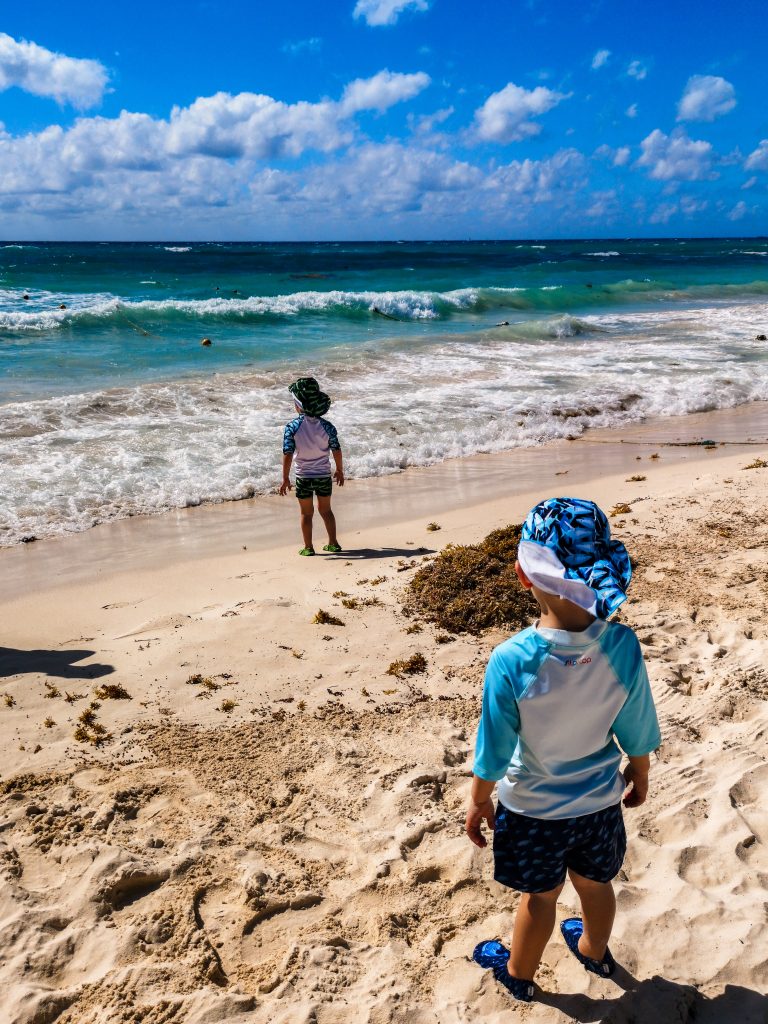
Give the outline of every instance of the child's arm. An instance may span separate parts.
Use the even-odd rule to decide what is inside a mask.
[[[465,824],[465,831],[472,842],[481,849],[488,844],[480,829],[484,820],[492,831],[495,825],[495,812],[491,796],[497,781],[503,778],[507,771],[517,743],[520,720],[515,695],[503,664],[495,651],[489,660],[484,680],[482,712],[476,740],[472,789]]]
[[[496,783],[473,774],[471,795],[466,817],[465,830],[471,841],[480,848],[487,847],[487,838],[482,834],[481,825],[484,820],[492,832],[495,826],[495,809],[491,796],[495,787]]]
[[[628,789],[622,802],[628,808],[636,807],[645,802],[648,792],[648,776],[650,765],[650,753],[660,747],[661,739],[658,721],[647,673],[638,640],[631,630],[626,628],[621,638],[624,646],[619,648],[623,666],[622,681],[627,689],[628,695],[613,724],[612,731],[629,762],[623,774]]]
[[[292,485],[291,486],[289,475],[293,457],[293,452],[288,452],[283,454],[283,478],[282,483],[279,488],[279,494],[284,495],[291,489]]]
[[[629,763],[623,773],[628,790],[623,800],[624,806],[629,808],[639,806],[646,801],[649,786],[648,777],[650,765],[650,756],[647,754],[639,756],[628,756]]]
[[[345,478],[344,476],[342,452],[340,448],[336,449],[332,449],[332,453],[334,460],[336,469],[332,479],[340,486],[343,486]]]

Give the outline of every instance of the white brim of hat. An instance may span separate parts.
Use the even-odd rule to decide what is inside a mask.
[[[592,615],[596,616],[597,594],[585,583],[579,580],[567,578],[565,568],[551,549],[531,541],[521,541],[518,550],[518,561],[525,574],[532,584],[546,593],[555,595],[572,602]]]

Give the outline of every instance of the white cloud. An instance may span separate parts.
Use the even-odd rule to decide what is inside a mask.
[[[625,113],[627,117],[632,118],[636,118],[638,111],[638,103],[633,103],[626,109]]]
[[[735,206],[728,212],[727,216],[729,220],[734,221],[740,220],[747,214],[748,210],[747,204],[742,200],[735,204]]]
[[[756,185],[758,181],[757,177],[753,175],[746,181],[742,184],[741,189],[746,190],[750,189]]]
[[[491,95],[475,113],[474,133],[479,140],[505,143],[522,140],[541,133],[541,126],[530,118],[544,114],[569,96],[541,86],[528,90],[510,82],[501,90]]]
[[[443,206],[447,212],[461,202],[461,194],[478,186],[484,175],[480,169],[449,155],[417,147],[407,147],[398,142],[366,143],[340,159],[315,170],[311,177],[295,192],[295,201],[305,203],[314,211],[318,205],[338,207],[341,203],[363,216],[423,211]]]
[[[34,95],[53,98],[60,103],[69,103],[79,109],[91,107],[100,102],[108,84],[108,73],[106,68],[96,60],[74,58],[53,52],[32,42],[18,41],[4,33],[0,33],[0,91],[16,86]]]
[[[696,75],[689,78],[678,106],[677,121],[711,121],[731,111],[736,105],[735,91],[733,85],[721,77]]]
[[[650,223],[655,224],[659,223],[664,224],[668,223],[673,216],[678,213],[678,207],[676,203],[662,203],[652,213],[649,218]]]
[[[637,161],[637,166],[649,168],[649,176],[656,180],[668,181],[675,180],[701,180],[717,177],[717,173],[712,171],[712,147],[710,143],[702,140],[691,140],[682,129],[677,129],[668,136],[656,129],[641,142],[642,155]]]
[[[607,161],[616,167],[625,166],[629,161],[631,152],[630,147],[626,146],[615,149],[605,144],[603,144],[595,150],[594,156]]]
[[[81,117],[70,127],[51,126],[40,132],[5,138],[0,146],[0,196],[69,193],[72,207],[76,206],[78,189],[105,190],[107,208],[113,209],[125,182],[131,179],[134,195],[164,188],[152,175],[164,175],[170,192],[180,180],[187,191],[193,191],[195,180],[221,180],[226,187],[253,172],[253,162],[268,159],[298,157],[308,149],[328,153],[354,142],[353,115],[368,108],[380,110],[413,95],[428,79],[419,75],[394,75],[386,71],[371,79],[352,82],[340,101],[284,103],[268,96],[251,93],[222,94],[199,98],[186,108],[175,107],[167,120],[140,113],[122,112],[118,118]]]
[[[304,39],[285,43],[282,48],[282,51],[293,56],[297,56],[303,53],[318,53],[322,47],[322,39],[319,37],[311,37]]]
[[[619,212],[620,207],[616,191],[611,189],[592,193],[590,203],[586,208],[584,212],[587,217],[604,219],[613,217]]]
[[[639,60],[632,60],[627,68],[627,75],[641,81],[646,78],[648,73],[647,67]]]
[[[363,18],[369,26],[375,27],[395,24],[403,11],[410,9],[420,12],[429,10],[429,0],[358,0],[352,14],[356,18]]]
[[[340,106],[345,113],[350,114],[365,110],[375,110],[382,111],[399,102],[413,98],[430,84],[430,76],[423,72],[408,74],[394,73],[384,70],[369,79],[356,79],[345,88]]]
[[[690,217],[707,209],[709,204],[707,200],[699,199],[693,196],[682,195],[679,202],[681,212]]]
[[[604,67],[610,57],[611,51],[607,49],[599,49],[594,55],[592,59],[591,66],[594,71]]]
[[[764,171],[768,170],[768,139],[762,139],[758,146],[747,158],[744,165],[745,169],[750,170]]]
[[[484,189],[495,192],[498,202],[503,206],[518,200],[520,196],[527,196],[533,203],[542,203],[552,200],[556,195],[571,192],[583,186],[586,180],[586,162],[582,154],[573,148],[560,151],[549,158],[539,161],[528,160],[514,161],[495,170],[485,180]]]

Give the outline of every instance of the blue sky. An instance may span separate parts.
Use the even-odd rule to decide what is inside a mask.
[[[558,0],[325,0],[287,0],[281,4],[188,0],[183,9],[161,0],[120,5],[40,1],[5,10],[0,33],[0,231],[5,238],[201,238],[222,239],[543,237],[653,235],[751,235],[768,233],[768,105],[765,101],[768,7],[763,0],[724,2],[597,0],[580,4]]]

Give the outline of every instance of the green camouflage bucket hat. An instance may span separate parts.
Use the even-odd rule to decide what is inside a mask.
[[[288,389],[305,414],[314,417],[321,417],[327,412],[331,404],[331,400],[329,396],[320,390],[318,382],[314,377],[300,378],[290,385]]]

